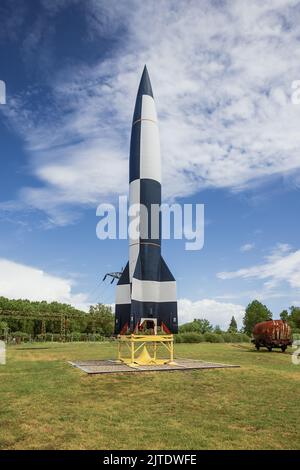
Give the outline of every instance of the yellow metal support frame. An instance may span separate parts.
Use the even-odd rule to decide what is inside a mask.
[[[118,361],[125,363],[131,367],[135,367],[149,365],[175,364],[174,361],[174,338],[172,334],[164,335],[138,335],[133,334],[129,335],[118,335]],[[160,350],[167,351],[169,357],[158,357]]]

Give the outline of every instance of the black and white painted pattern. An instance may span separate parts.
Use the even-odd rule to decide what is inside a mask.
[[[158,326],[162,326],[165,332],[177,333],[178,327],[176,291],[176,282],[161,255],[161,218],[159,213],[150,222],[151,212],[151,206],[161,204],[161,167],[160,146],[158,124],[152,89],[148,73],[145,66],[139,87],[135,106],[132,127],[130,150],[129,181],[129,204],[143,204],[148,210],[148,221],[144,219],[142,211],[139,220],[139,238],[129,239],[129,261],[117,285],[116,300],[116,314],[115,333],[126,333],[129,329],[132,333],[137,329],[141,318],[156,318]],[[144,233],[147,225],[149,233]]]

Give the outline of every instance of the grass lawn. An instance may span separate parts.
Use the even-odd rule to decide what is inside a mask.
[[[67,360],[113,358],[116,353],[116,345],[111,343],[42,343],[8,347],[7,366],[0,365],[0,449],[219,449],[300,449],[300,366],[292,365],[290,349],[284,355],[280,352],[255,351],[251,344],[176,344],[175,351],[177,356],[241,365],[239,369],[229,369],[110,375],[88,375],[68,365]]]

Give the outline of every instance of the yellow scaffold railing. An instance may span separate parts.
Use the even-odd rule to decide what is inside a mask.
[[[129,335],[118,335],[118,361],[125,363],[129,366],[134,367],[149,365],[175,364],[174,359],[174,338],[172,334],[160,335],[150,335],[133,334]],[[162,351],[169,353],[167,358],[162,357]]]

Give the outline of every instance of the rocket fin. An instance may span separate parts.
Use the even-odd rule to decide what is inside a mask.
[[[131,288],[129,278],[129,262],[127,262],[126,266],[118,282],[116,289],[116,294],[115,317],[115,334],[125,334],[129,326],[131,306]]]

